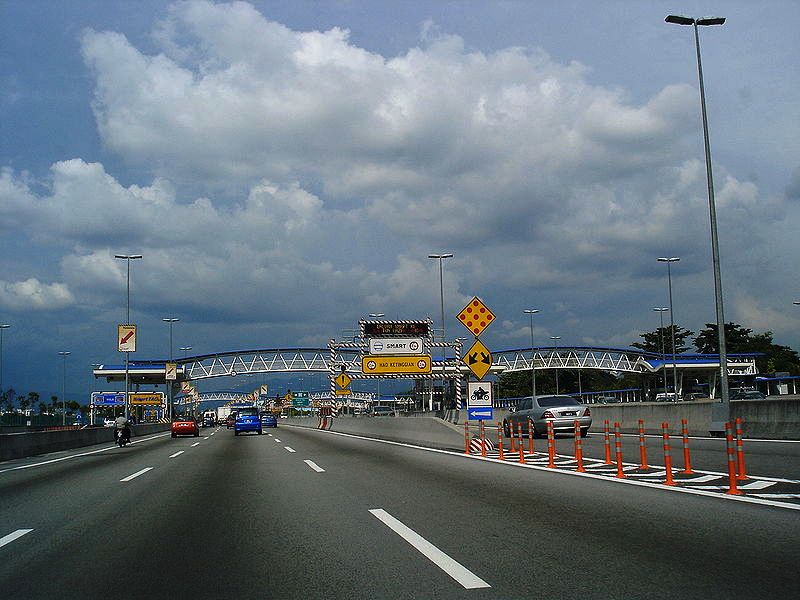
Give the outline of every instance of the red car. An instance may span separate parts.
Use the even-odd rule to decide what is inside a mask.
[[[191,416],[176,415],[173,419],[171,426],[171,437],[175,438],[179,435],[192,435],[195,437],[199,437],[199,427],[197,421]]]

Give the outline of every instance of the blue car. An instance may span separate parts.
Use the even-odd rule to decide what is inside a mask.
[[[277,428],[278,424],[277,419],[274,413],[270,412],[263,412],[260,417],[262,427],[272,427]]]
[[[234,423],[234,433],[237,437],[240,432],[250,431],[251,432],[256,431],[260,436],[263,432],[257,408],[245,408],[240,410],[239,410]]]

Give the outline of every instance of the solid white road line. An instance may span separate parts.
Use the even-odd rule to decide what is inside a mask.
[[[370,513],[386,525],[466,589],[489,588],[490,585],[412,530],[383,509],[369,509]]]
[[[183,449],[169,456],[169,458],[174,458],[184,453]]]
[[[4,546],[29,533],[34,529],[19,529],[1,538],[0,539],[0,547]]]
[[[127,482],[153,469],[153,467],[147,467],[120,480],[120,482]]]
[[[190,447],[195,447],[199,445],[200,442],[196,442]]]
[[[274,441],[280,443],[281,443],[281,440],[277,438],[274,438]]]
[[[313,461],[307,459],[303,461],[303,462],[307,464],[311,469],[319,473],[325,472],[325,470],[320,467]]]
[[[289,446],[285,446],[285,448],[288,452],[293,453],[297,452]]]

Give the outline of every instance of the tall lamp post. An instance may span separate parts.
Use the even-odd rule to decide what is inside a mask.
[[[2,395],[4,391],[3,384],[3,330],[11,327],[11,324],[0,324],[0,395]]]
[[[442,334],[442,341],[444,342],[446,338],[445,331],[444,306],[443,301],[443,268],[442,263],[443,259],[451,258],[455,255],[451,253],[446,253],[442,254],[429,254],[427,258],[438,260],[439,264],[440,286],[440,299]],[[444,390],[446,386],[446,376],[444,376],[444,368],[443,371],[443,386],[442,407],[444,407]],[[433,379],[431,379],[431,404],[430,409],[433,410]],[[443,357],[443,365],[445,360],[445,348],[442,349]]]
[[[173,363],[173,323],[179,322],[180,318],[170,317],[162,318],[162,321],[168,323],[169,327],[169,362]],[[171,422],[174,410],[173,403],[173,391],[171,382],[165,380],[168,393],[168,417]]]
[[[673,372],[673,389],[675,401],[678,400],[677,373],[676,356],[675,331],[674,320],[673,299],[671,281],[671,263],[680,261],[680,257],[659,257],[656,261],[666,263],[668,274],[669,308],[670,318],[672,350]]]
[[[72,353],[69,351],[59,351],[58,355],[62,357],[62,422],[62,426],[65,425],[65,418],[66,410],[65,399],[66,391],[65,393],[66,383],[66,357]]]
[[[730,421],[729,387],[728,382],[726,341],[724,325],[724,312],[716,213],[714,194],[713,177],[705,97],[701,58],[698,26],[724,25],[725,17],[716,17],[694,18],[677,15],[669,15],[664,19],[668,23],[682,25],[690,25],[694,28],[701,106],[704,140],[712,250],[712,256],[715,290],[715,302],[718,333],[722,405],[712,404],[712,421],[711,428],[712,432],[721,432],[724,427],[724,423]]]
[[[127,264],[127,297],[126,320],[126,324],[130,326],[130,260],[142,259],[142,255],[118,255],[113,256],[117,259],[126,260]],[[125,352],[125,396],[124,415],[127,420],[129,416],[129,352]]]
[[[532,394],[532,398],[536,398],[536,381],[535,374],[534,351],[534,338],[533,315],[541,311],[538,309],[524,309],[523,312],[529,315],[530,321],[530,334],[531,356],[531,374]]]
[[[669,311],[669,308],[665,307],[654,307],[653,310],[659,313],[660,319],[660,327],[659,331],[660,335],[660,348],[662,359],[664,362],[664,392],[667,393],[667,376],[666,361],[664,361],[665,347],[664,349],[663,324],[663,313]]]
[[[550,336],[550,339],[555,342],[556,354],[557,360],[559,356],[558,351],[558,342],[561,338],[561,336]],[[556,395],[560,394],[559,393],[558,367],[556,365],[555,372],[555,377]]]

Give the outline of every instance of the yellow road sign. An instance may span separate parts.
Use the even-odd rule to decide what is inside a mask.
[[[177,363],[167,362],[165,365],[165,380],[177,380]]]
[[[350,376],[343,372],[337,376],[334,380],[337,386],[343,390],[348,388],[352,380]]]
[[[474,297],[462,310],[457,316],[458,319],[473,335],[478,336],[495,320],[495,316],[489,308],[478,297]]]
[[[339,389],[335,390],[336,395],[339,396],[348,396],[352,394],[351,390],[348,388],[344,389]]]
[[[160,393],[130,393],[130,405],[161,405],[164,399],[163,395]]]
[[[362,358],[362,372],[365,374],[423,374],[431,372],[431,355],[403,356],[381,355],[367,355]]]
[[[461,359],[464,364],[466,364],[471,371],[478,379],[482,379],[490,369],[492,364],[492,355],[488,348],[478,339],[475,342]]]

